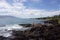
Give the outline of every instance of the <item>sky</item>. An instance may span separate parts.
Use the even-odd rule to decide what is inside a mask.
[[[9,15],[21,18],[35,18],[46,17],[50,16],[59,15],[60,13],[60,0],[0,0],[0,15]]]

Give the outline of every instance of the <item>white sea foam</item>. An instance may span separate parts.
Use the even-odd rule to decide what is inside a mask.
[[[16,30],[19,31],[17,30],[23,31],[31,28],[26,28],[22,26],[15,24],[13,25],[7,25],[3,27],[0,27],[0,36],[2,36],[7,37],[12,36],[12,30]]]

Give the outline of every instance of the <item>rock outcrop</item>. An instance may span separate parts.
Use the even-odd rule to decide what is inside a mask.
[[[29,23],[28,27],[33,27],[31,29],[22,31],[18,30],[20,31],[11,30],[13,31],[12,35],[13,36],[9,38],[11,39],[7,39],[4,37],[0,37],[1,40],[5,39],[6,40],[60,40],[60,24],[56,23],[57,21],[54,23],[52,21],[52,23],[41,25],[43,24],[34,24],[30,25]]]
[[[60,24],[52,26],[50,26],[42,25],[42,27],[38,26],[40,27],[33,27],[29,30],[26,30],[22,32],[23,31],[15,31],[13,32],[13,36],[15,36],[14,40],[60,40]]]

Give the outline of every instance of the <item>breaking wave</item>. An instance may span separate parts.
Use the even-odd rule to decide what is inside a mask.
[[[19,31],[17,30],[23,31],[31,28],[27,28],[16,24],[13,25],[8,25],[4,26],[6,25],[2,26],[4,27],[0,26],[0,36],[7,37],[13,36],[12,35],[12,30],[16,30]]]

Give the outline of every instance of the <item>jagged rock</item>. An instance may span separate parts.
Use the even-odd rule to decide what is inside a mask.
[[[60,24],[52,26],[41,25],[43,26],[41,27],[33,27],[29,30],[21,31],[13,31],[13,34],[11,35],[16,36],[11,40],[60,40]]]
[[[12,40],[60,40],[60,24],[52,26],[41,25],[43,26],[41,27],[33,27],[29,30],[21,31],[13,31],[13,36],[14,36],[16,37]]]
[[[2,36],[0,36],[0,40],[13,40],[11,38],[7,38]]]

